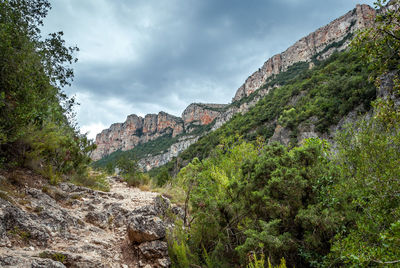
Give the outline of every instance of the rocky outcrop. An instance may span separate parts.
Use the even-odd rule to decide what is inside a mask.
[[[357,30],[364,28],[372,22],[376,11],[368,5],[357,5],[355,9],[328,24],[296,42],[295,44],[282,53],[275,55],[266,61],[263,66],[246,79],[245,83],[238,89],[232,101],[235,102],[246,96],[248,96],[264,84],[268,78],[281,72],[287,70],[288,67],[298,62],[308,62],[315,58],[320,60],[329,57],[335,51],[339,51],[345,49],[348,45],[350,41],[349,37]]]
[[[166,234],[165,230],[165,226],[163,222],[160,218],[153,216],[137,215],[133,215],[129,220],[127,230],[129,239],[133,243],[139,243],[146,242],[163,239]]]
[[[129,115],[124,123],[116,123],[111,125],[109,129],[104,130],[96,136],[96,142],[97,147],[91,156],[93,160],[98,160],[107,155],[115,151],[120,150],[126,151],[134,148],[136,145],[150,141],[164,135],[169,134],[174,137],[182,133],[184,125],[182,119],[166,113],[164,111],[157,114],[148,114],[143,118],[136,115]]]
[[[189,134],[199,126],[207,125],[213,122],[216,117],[219,116],[227,105],[219,104],[209,104],[193,103],[186,108],[183,113],[181,118],[162,112],[155,114],[148,114],[143,118],[136,115],[129,115],[124,123],[116,123],[111,125],[109,129],[104,130],[96,136],[95,142],[97,146],[96,150],[92,152],[91,157],[95,161],[118,150],[126,151],[132,149],[139,144],[145,143],[165,135],[169,135],[175,137],[181,134]],[[163,164],[165,158],[167,162],[181,151],[187,148],[188,141],[193,139],[186,137],[184,142],[181,140],[169,150],[165,156],[159,158]],[[148,160],[147,162],[157,163],[157,160]]]
[[[168,246],[165,240],[166,228],[172,225],[167,215],[181,215],[181,208],[172,206],[168,199],[155,193],[141,191],[136,188],[129,188],[125,183],[112,178],[108,178],[111,186],[110,192],[97,191],[67,183],[62,183],[57,187],[42,184],[35,188],[25,185],[19,191],[25,194],[11,195],[0,195],[0,267],[71,267],[75,268],[82,267],[169,267]],[[0,187],[10,190],[12,186],[6,179],[2,179]]]
[[[191,132],[196,128],[193,126],[207,125],[214,121],[215,118],[218,117],[227,105],[221,104],[210,104],[192,103],[186,108],[182,114],[182,118],[184,122],[186,132]]]
[[[191,144],[195,143],[199,138],[199,136],[188,135],[190,136],[185,136],[179,139],[179,141],[170,146],[166,152],[161,152],[160,154],[156,155],[149,155],[146,157],[141,159],[138,163],[140,167],[144,170],[148,171],[153,168],[161,166],[169,162],[173,157],[177,157],[179,154],[181,152],[188,148]]]

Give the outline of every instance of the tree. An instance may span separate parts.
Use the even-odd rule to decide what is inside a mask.
[[[62,88],[71,84],[73,77],[73,71],[70,65],[76,61],[74,54],[78,49],[74,47],[66,47],[62,32],[50,34],[47,38],[42,38],[39,27],[43,25],[43,20],[51,7],[48,0],[5,0],[0,2],[0,134],[0,158],[7,163],[13,162],[23,165],[34,160],[44,165],[51,166],[61,173],[70,172],[85,169],[90,160],[88,154],[94,147],[93,143],[79,133],[79,129],[72,123],[74,115],[72,109],[75,103],[74,98],[68,98]]]

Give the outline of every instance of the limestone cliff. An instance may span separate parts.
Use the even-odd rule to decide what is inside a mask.
[[[251,94],[266,82],[268,78],[281,72],[286,70],[290,66],[298,62],[308,62],[315,58],[319,60],[327,58],[335,51],[346,49],[350,41],[349,37],[356,31],[365,27],[371,23],[375,13],[374,9],[367,5],[357,5],[355,9],[325,26],[318,29],[314,32],[296,42],[295,44],[282,53],[275,55],[266,61],[263,66],[246,79],[245,83],[237,90],[233,102]]]
[[[109,128],[104,130],[96,136],[96,141],[97,149],[92,153],[91,157],[95,161],[118,150],[126,151],[132,149],[139,144],[154,140],[165,135],[171,135],[174,137],[181,135],[188,134],[194,130],[196,126],[209,125],[215,118],[220,115],[223,109],[227,105],[219,104],[209,104],[193,103],[186,108],[181,117],[177,117],[161,111],[157,114],[148,114],[143,118],[134,114],[128,116],[125,122],[112,124]],[[182,148],[178,153],[182,150],[187,148],[189,142],[185,142],[186,146],[177,146],[177,148]],[[176,156],[176,151],[170,154]]]
[[[96,136],[96,141],[97,149],[93,152],[91,156],[93,160],[97,160],[115,151],[120,150],[126,151],[132,149],[140,143],[144,143],[166,134],[170,134],[174,137],[183,132],[183,122],[181,118],[170,115],[164,112],[161,112],[157,114],[148,114],[143,118],[136,115],[129,115],[124,123],[116,123],[111,125],[109,129],[106,129]]]
[[[221,104],[210,104],[192,103],[186,108],[182,114],[182,118],[184,122],[186,132],[192,132],[194,126],[203,125],[207,125],[211,123],[217,117],[218,117],[227,105]]]

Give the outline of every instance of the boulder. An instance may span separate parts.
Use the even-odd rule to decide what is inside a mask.
[[[141,254],[147,259],[155,259],[164,258],[168,256],[168,246],[166,242],[158,240],[157,240],[149,242],[145,242],[139,245],[138,247]]]
[[[166,234],[166,227],[163,221],[158,217],[154,216],[136,215],[132,215],[128,220],[128,224],[127,229],[128,235],[130,242],[135,243],[140,243],[150,241],[158,240],[164,238]]]
[[[161,195],[158,195],[154,200],[154,208],[156,213],[161,216],[165,216],[168,210],[171,206],[171,203],[169,199]]]
[[[87,213],[85,217],[85,221],[94,225],[98,227],[103,229],[107,228],[108,224],[108,217],[103,213],[90,211],[90,212]]]
[[[60,262],[54,261],[50,259],[44,259],[31,257],[15,256],[0,256],[0,267],[8,268],[15,267],[22,267],[43,268],[65,268],[66,266]]]

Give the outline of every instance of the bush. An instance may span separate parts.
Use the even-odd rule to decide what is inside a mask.
[[[56,183],[59,174],[82,174],[90,163],[89,152],[94,149],[94,145],[89,141],[85,135],[81,135],[73,123],[73,108],[75,101],[67,97],[62,88],[71,83],[73,76],[73,70],[68,66],[77,60],[72,56],[78,48],[72,47],[65,47],[65,42],[62,38],[63,32],[50,34],[46,39],[40,35],[40,28],[51,4],[46,0],[10,0],[0,2],[0,68],[0,161],[3,167],[11,167],[28,165],[40,170],[49,176],[52,183]]]
[[[71,179],[71,182],[77,185],[87,187],[96,190],[104,191],[108,192],[110,190],[110,186],[105,173],[94,172],[89,170],[86,174],[80,174],[82,175],[77,174],[73,175]]]

